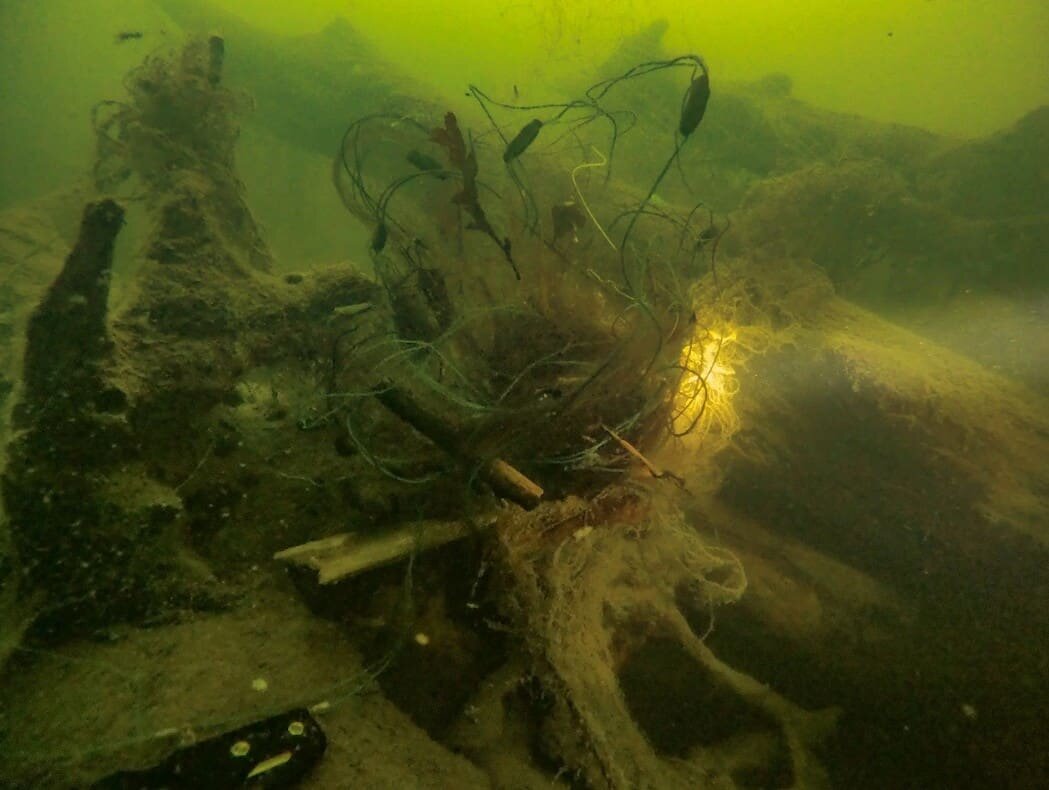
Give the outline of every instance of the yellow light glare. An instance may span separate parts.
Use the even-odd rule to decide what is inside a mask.
[[[675,436],[694,435],[701,439],[714,428],[727,435],[734,431],[736,420],[730,401],[739,388],[732,363],[737,336],[734,330],[720,332],[698,327],[696,332],[683,349],[680,360],[681,376],[674,399],[672,429]]]

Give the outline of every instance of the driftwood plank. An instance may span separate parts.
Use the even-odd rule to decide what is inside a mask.
[[[274,559],[317,571],[319,584],[328,584],[357,575],[362,572],[398,561],[415,552],[426,551],[466,537],[478,531],[491,527],[496,521],[495,515],[491,515],[472,522],[430,520],[406,523],[390,531],[375,535],[361,535],[357,533],[343,533],[285,549],[275,554]]]

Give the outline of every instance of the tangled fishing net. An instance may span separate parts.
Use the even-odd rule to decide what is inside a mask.
[[[735,787],[733,777],[754,764],[745,745],[695,752],[686,759],[669,760],[658,754],[635,719],[618,678],[625,663],[648,639],[667,639],[679,644],[708,683],[721,686],[766,716],[785,742],[794,786],[821,786],[826,778],[810,754],[810,745],[824,734],[834,717],[805,712],[762,684],[722,663],[704,643],[720,607],[737,602],[747,589],[743,566],[728,550],[706,544],[670,502],[652,492],[614,486],[587,503],[574,498],[544,507],[538,515],[511,517],[500,531],[500,547],[510,579],[510,600],[533,655],[541,657],[536,670],[555,702],[543,733],[548,747],[592,787]],[[694,630],[697,620],[706,623],[701,633]]]
[[[198,262],[215,271],[234,272],[239,265],[265,271],[272,265],[264,242],[244,199],[244,188],[236,174],[234,155],[240,129],[239,118],[249,101],[221,84],[225,53],[223,38],[192,38],[179,52],[157,52],[126,76],[127,101],[105,100],[96,105],[92,112],[97,154],[93,172],[94,188],[102,194],[118,195],[126,201],[144,201],[157,215],[159,226],[154,235],[161,241],[148,252],[150,258],[162,263]],[[227,260],[230,250],[244,251],[239,260]]]
[[[421,107],[416,115],[372,115],[350,124],[334,159],[333,180],[345,207],[371,229],[370,259],[383,302],[344,303],[333,294],[334,312],[324,327],[331,340],[330,355],[312,361],[323,382],[323,408],[298,429],[334,426],[378,475],[435,499],[451,478],[476,494],[479,471],[498,459],[521,470],[541,486],[545,501],[530,511],[506,508],[496,520],[492,550],[499,563],[499,601],[552,705],[541,730],[546,752],[591,788],[732,786],[750,765],[746,744],[706,748],[674,761],[656,752],[631,710],[619,677],[625,663],[650,639],[669,639],[680,646],[707,680],[763,713],[786,745],[792,783],[812,788],[825,780],[809,749],[828,724],[721,662],[704,643],[718,611],[743,597],[748,580],[739,560],[686,522],[678,496],[686,481],[648,459],[669,437],[699,439],[708,453],[736,431],[734,366],[767,336],[759,288],[718,276],[717,247],[730,223],[697,203],[682,210],[659,196],[703,114],[711,91],[707,66],[695,55],[634,66],[565,103],[528,105],[498,101],[474,86],[475,118]],[[215,37],[193,41],[179,54],[151,57],[128,77],[129,101],[99,104],[94,117],[99,149],[96,188],[145,200],[156,224],[146,256],[165,270],[150,280],[149,321],[184,334],[201,281],[229,300],[269,270],[269,258],[246,204],[233,161],[241,99],[221,85],[222,41]],[[625,86],[660,79],[680,112],[669,127],[644,128],[653,118],[616,100]],[[459,462],[458,469],[413,463],[433,449],[399,422],[389,405],[394,397],[435,430],[426,436]],[[230,328],[194,346],[196,352],[235,338]],[[655,174],[643,189],[623,178],[622,170]],[[665,156],[650,150],[662,134]],[[666,79],[686,70],[688,81]]]
[[[601,149],[620,149],[624,115],[605,98],[619,82],[679,66],[693,69],[689,95],[708,87],[705,68],[697,58],[680,58],[595,85],[585,97],[558,105],[514,106],[495,101],[477,87],[470,88],[484,119],[476,132],[449,111],[442,119],[383,115],[365,117],[349,126],[334,164],[334,182],[348,210],[372,228],[371,255],[375,272],[384,287],[394,326],[345,338],[331,398],[361,404],[361,369],[413,386],[427,402],[465,426],[467,457],[503,457],[540,479],[547,491],[566,492],[615,479],[637,460],[623,445],[655,447],[685,410],[699,422],[709,393],[700,383],[682,401],[680,380],[705,381],[706,351],[681,352],[696,334],[697,320],[688,285],[722,229],[698,209],[685,216],[651,205],[658,180],[639,204],[630,187],[610,179],[613,159],[585,142],[582,134],[601,125]],[[690,101],[663,175],[702,113]]]
[[[649,639],[668,638],[679,644],[706,676],[767,716],[783,737],[793,784],[812,787],[826,780],[808,749],[827,724],[718,660],[704,642],[718,609],[738,601],[747,587],[743,566],[729,551],[710,543],[685,521],[671,481],[684,485],[682,478],[658,468],[645,456],[672,436],[715,450],[736,432],[734,367],[748,354],[766,347],[771,333],[761,288],[752,283],[723,282],[716,268],[717,245],[729,225],[698,203],[685,212],[665,202],[657,193],[703,116],[709,91],[708,71],[699,58],[643,63],[563,104],[522,105],[496,101],[474,85],[469,91],[482,112],[475,132],[450,111],[441,119],[373,115],[350,125],[334,162],[334,182],[348,210],[372,228],[371,261],[386,294],[394,326],[369,334],[353,333],[330,394],[349,422],[360,422],[367,406],[360,370],[413,386],[416,393],[462,428],[467,458],[505,458],[538,480],[554,502],[501,518],[496,541],[506,583],[504,605],[534,661],[534,672],[555,701],[543,732],[549,752],[591,787],[730,787],[749,762],[744,749],[701,752],[678,762],[659,756],[632,715],[617,675],[628,657]],[[641,79],[662,79],[682,68],[690,69],[676,128],[666,133],[668,154],[647,192],[612,175],[617,157],[642,167],[657,131],[625,132],[652,119],[613,101],[620,87]],[[653,477],[670,478],[659,489],[626,477],[640,463]],[[700,634],[694,628],[696,611],[708,623]]]

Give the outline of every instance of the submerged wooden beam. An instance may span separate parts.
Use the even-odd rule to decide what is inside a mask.
[[[470,464],[477,463],[462,446],[463,430],[443,418],[428,411],[407,392],[389,382],[385,382],[376,388],[375,397],[384,407],[417,430],[445,452]],[[527,509],[533,509],[540,501],[544,492],[540,486],[503,459],[495,459],[487,462],[481,462],[480,475],[499,496],[516,503]]]
[[[473,522],[430,520],[407,523],[382,534],[365,536],[355,533],[343,533],[285,549],[275,554],[274,559],[317,571],[319,584],[330,584],[403,559],[415,552],[427,551],[461,539],[496,524],[496,516],[490,515]]]

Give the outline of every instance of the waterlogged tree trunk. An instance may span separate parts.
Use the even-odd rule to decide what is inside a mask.
[[[126,430],[111,412],[120,405],[120,393],[105,389],[99,370],[107,357],[110,343],[106,325],[106,301],[115,240],[123,222],[123,209],[110,200],[89,204],[85,209],[77,243],[60,274],[30,319],[24,363],[24,392],[16,411],[16,426],[23,431],[10,448],[10,460],[3,479],[3,491],[14,543],[30,585],[44,588],[49,603],[86,597],[93,585],[88,581],[93,567],[102,560],[108,540],[98,540],[104,516],[93,487],[98,475],[129,452]]]
[[[156,534],[176,513],[173,501],[132,495],[117,484],[123,473],[140,459],[140,450],[122,414],[128,403],[123,391],[109,383],[106,370],[114,350],[107,326],[107,301],[115,240],[124,220],[123,208],[110,199],[86,205],[77,242],[59,275],[29,320],[24,365],[24,387],[14,415],[19,434],[11,446],[2,489],[13,543],[21,568],[23,594],[41,604],[41,624],[54,631],[80,631],[93,628],[114,616],[141,615],[150,602],[139,595],[144,586],[162,578],[150,549],[157,549]]]

